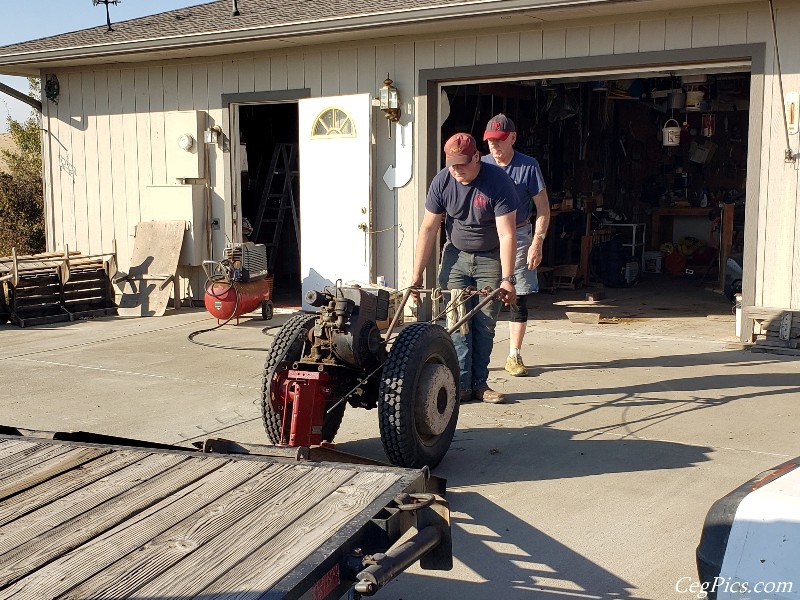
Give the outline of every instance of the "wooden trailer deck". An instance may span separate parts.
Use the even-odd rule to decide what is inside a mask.
[[[60,599],[187,599],[336,598],[348,587],[340,564],[365,540],[361,538],[398,493],[425,491],[423,471],[334,463],[300,463],[295,460],[251,455],[218,455],[179,450],[154,449],[0,436],[0,599],[26,600]]]

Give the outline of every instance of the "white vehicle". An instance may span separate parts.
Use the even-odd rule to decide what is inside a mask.
[[[700,584],[687,597],[708,598],[712,600],[800,600],[800,468],[800,456],[759,475],[716,502],[708,512],[696,555]]]

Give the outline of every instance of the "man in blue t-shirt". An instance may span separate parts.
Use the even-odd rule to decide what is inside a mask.
[[[438,280],[440,286],[446,289],[483,288],[487,286],[504,290],[504,303],[513,304],[516,300],[514,269],[516,210],[517,202],[513,184],[501,168],[481,162],[475,139],[467,133],[457,133],[444,144],[446,167],[435,176],[430,185],[425,205],[425,213],[417,241],[411,286],[422,286],[424,269],[434,247],[443,215],[448,239],[443,249]],[[459,359],[461,402],[476,400],[492,403],[503,403],[504,395],[488,387],[488,368],[500,303],[496,301],[488,304],[471,319],[467,333],[455,332],[451,335]],[[465,307],[469,310],[479,302],[473,297]]]
[[[514,182],[519,202],[516,215],[516,240],[517,248],[515,266],[517,301],[516,306],[512,305],[509,326],[510,352],[506,362],[506,371],[515,376],[524,376],[528,373],[521,356],[521,348],[528,320],[528,296],[539,291],[536,268],[541,263],[543,244],[549,226],[550,214],[549,202],[538,160],[514,150],[513,145],[516,140],[515,126],[512,120],[500,112],[487,123],[483,139],[489,143],[490,154],[481,158],[485,163],[501,166]],[[531,225],[532,208],[535,208],[535,227]]]

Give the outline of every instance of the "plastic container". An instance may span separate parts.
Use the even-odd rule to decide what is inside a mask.
[[[642,269],[644,273],[662,273],[662,266],[663,256],[661,252],[655,251],[644,251],[642,259]]]

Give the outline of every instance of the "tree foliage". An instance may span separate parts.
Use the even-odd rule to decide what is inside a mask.
[[[19,255],[40,252],[45,249],[45,233],[40,126],[40,116],[34,113],[22,123],[8,116],[7,123],[15,148],[1,151],[6,163],[6,171],[0,171],[0,255],[9,255],[13,246]],[[38,84],[36,80],[29,80],[32,91],[31,95],[35,97]]]

